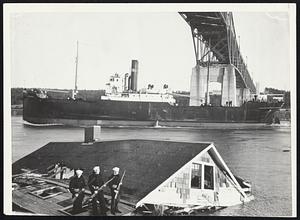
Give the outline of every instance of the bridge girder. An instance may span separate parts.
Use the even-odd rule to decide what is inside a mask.
[[[240,51],[235,31],[232,13],[230,12],[178,12],[188,24],[191,28],[196,59],[196,63],[201,63],[209,61],[230,64],[234,65],[238,71],[240,76],[246,87],[250,89],[251,93],[256,93],[256,89]],[[212,53],[208,53],[209,50]]]

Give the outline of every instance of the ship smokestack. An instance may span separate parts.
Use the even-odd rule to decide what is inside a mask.
[[[132,60],[131,69],[131,87],[128,88],[131,88],[132,91],[137,91],[137,84],[138,68],[138,60]]]

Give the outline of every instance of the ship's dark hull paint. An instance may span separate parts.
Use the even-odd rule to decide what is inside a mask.
[[[166,125],[170,122],[174,126],[182,124],[191,124],[207,122],[245,122],[258,123],[263,122],[267,110],[259,110],[255,103],[245,105],[241,107],[222,107],[200,106],[172,106],[167,103],[133,102],[116,101],[104,100],[94,101],[55,99],[42,99],[35,97],[28,96],[23,98],[23,119],[28,122],[36,124],[48,124],[55,123],[80,125],[95,124],[102,124],[109,125],[110,123],[114,125],[122,125],[126,122],[131,125],[137,124],[146,125],[152,125],[157,120]]]

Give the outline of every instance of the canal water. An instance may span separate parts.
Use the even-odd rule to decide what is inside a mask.
[[[217,211],[209,215],[226,216],[288,216],[292,215],[292,198],[291,175],[291,128],[288,126],[264,126],[252,128],[248,126],[238,128],[230,129],[225,123],[213,128],[152,128],[101,128],[101,140],[107,140],[137,138],[153,138],[161,140],[184,141],[196,141],[213,142],[229,167],[234,174],[252,182],[253,192],[255,199],[246,204],[230,207]],[[13,162],[36,150],[49,142],[70,141],[82,141],[84,137],[83,128],[51,127],[33,127],[24,124],[21,116],[12,116],[12,158]]]

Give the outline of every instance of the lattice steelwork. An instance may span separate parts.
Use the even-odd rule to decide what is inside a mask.
[[[210,64],[216,63],[221,64],[233,64],[237,69],[239,73],[237,76],[237,87],[243,88],[249,88],[251,93],[255,93],[256,89],[240,51],[235,31],[232,13],[230,12],[179,12],[179,13],[191,27],[191,32],[192,32],[196,63],[206,67],[209,58]]]

